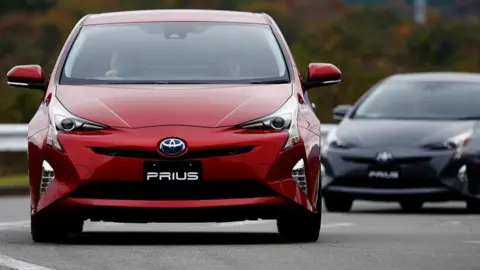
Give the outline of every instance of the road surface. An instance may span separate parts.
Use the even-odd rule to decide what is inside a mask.
[[[402,214],[396,204],[384,204],[356,202],[352,213],[344,214],[324,213],[321,238],[317,243],[303,244],[285,244],[279,240],[274,221],[246,222],[215,224],[150,224],[142,225],[102,223],[87,223],[86,233],[73,239],[70,243],[62,245],[50,244],[34,244],[30,238],[28,224],[29,200],[25,197],[0,198],[0,269],[58,270],[62,269],[83,270],[163,269],[200,270],[240,269],[305,270],[313,269],[338,270],[444,270],[480,270],[480,215],[467,215],[463,203],[429,204],[421,214]]]

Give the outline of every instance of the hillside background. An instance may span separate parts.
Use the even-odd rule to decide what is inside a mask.
[[[332,122],[331,111],[336,104],[353,102],[378,80],[393,73],[445,70],[478,72],[480,68],[480,0],[429,0],[428,24],[416,26],[412,20],[412,0],[213,0],[49,0],[1,0],[0,5],[0,73],[5,74],[12,66],[20,64],[39,63],[49,73],[67,36],[78,19],[86,14],[110,11],[140,9],[187,8],[239,10],[269,13],[276,19],[283,31],[293,51],[298,65],[304,73],[309,62],[331,62],[340,67],[344,74],[343,83],[337,86],[312,91],[311,98],[317,105],[319,118],[324,122]],[[0,82],[0,123],[28,123],[42,98],[39,92],[10,88],[2,75]]]

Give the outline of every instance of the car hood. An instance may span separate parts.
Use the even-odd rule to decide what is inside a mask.
[[[292,88],[291,84],[265,85],[213,85],[88,85],[77,86],[67,85],[58,85],[56,95],[59,100],[70,112],[79,117],[114,127],[131,128],[149,127],[163,125],[182,125],[208,127],[218,127],[235,125],[267,115],[278,109],[292,95]]]
[[[368,146],[385,145],[392,146],[396,145],[401,146],[420,146],[435,143],[442,143],[452,137],[468,131],[473,128],[475,121],[449,121],[427,120],[377,120],[370,119],[366,120],[360,119],[345,119],[336,130],[336,134],[339,139],[360,146]]]

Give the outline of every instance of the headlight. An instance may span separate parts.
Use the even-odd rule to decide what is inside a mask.
[[[468,131],[452,137],[447,140],[444,144],[444,147],[451,149],[456,149],[463,146],[467,144],[473,132],[471,130],[469,131]]]
[[[287,131],[289,135],[288,138],[283,147],[282,150],[284,150],[301,141],[300,139],[297,122],[297,117],[299,108],[297,99],[294,95],[285,102],[280,109],[270,115],[239,125],[239,127],[247,129],[261,129],[282,130]]]
[[[469,141],[472,135],[473,131],[474,130],[470,130],[468,131],[452,137],[447,140],[443,145],[444,148],[451,149],[455,149],[454,159],[460,159],[462,156],[464,151],[464,147]]]
[[[52,100],[49,105],[49,128],[47,136],[46,144],[62,152],[63,152],[63,148],[58,140],[58,134],[62,133],[78,131],[101,130],[107,128],[107,126],[87,120],[78,117],[70,113],[66,109],[56,98],[52,98]]]
[[[355,146],[346,142],[345,142],[338,138],[337,133],[337,129],[333,129],[335,130],[330,131],[327,136],[325,145],[328,149],[328,147],[337,148],[342,148],[346,149]]]

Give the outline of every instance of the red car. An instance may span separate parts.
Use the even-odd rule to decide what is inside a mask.
[[[243,12],[186,10],[154,10],[109,13],[85,16],[76,25],[67,40],[48,80],[39,65],[26,65],[13,67],[7,74],[9,85],[44,91],[44,99],[29,124],[28,154],[31,195],[31,233],[34,241],[58,241],[73,233],[81,233],[85,220],[117,222],[222,222],[276,218],[279,232],[287,241],[317,241],[321,227],[320,162],[320,123],[306,95],[308,89],[340,82],[341,71],[332,64],[310,63],[306,80],[302,80],[287,44],[274,20],[268,15]]]

